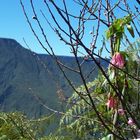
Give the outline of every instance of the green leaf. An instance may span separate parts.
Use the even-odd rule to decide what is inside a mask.
[[[107,30],[106,33],[106,38],[109,39],[111,35],[110,34],[110,30]]]
[[[106,137],[104,137],[100,140],[110,140]]]
[[[129,24],[132,20],[132,15],[130,14],[124,18],[124,24]]]
[[[111,134],[107,135],[107,136],[102,138],[101,140],[112,140],[113,138],[112,139],[113,135]]]
[[[111,72],[109,77],[110,81],[113,81],[115,76],[115,71],[114,70],[112,71]]]
[[[132,27],[130,24],[126,24],[127,29],[133,38],[135,37],[133,28]]]

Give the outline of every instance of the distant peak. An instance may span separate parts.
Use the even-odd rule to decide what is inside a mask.
[[[0,36],[0,41],[5,42],[13,42],[18,43],[15,39],[9,38],[1,38]]]
[[[25,48],[18,42],[14,39],[8,38],[4,38],[0,37],[0,49],[4,49],[2,48],[7,49],[16,49],[16,51],[25,51],[23,52],[27,51],[25,52],[31,51],[29,50],[26,48]]]
[[[18,43],[15,39],[7,38],[1,38],[0,36],[0,45],[1,47],[4,46],[17,47],[21,47],[20,43]]]

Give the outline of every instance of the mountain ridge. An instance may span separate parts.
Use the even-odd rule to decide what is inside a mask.
[[[32,52],[28,49],[24,48],[14,39],[0,38],[0,78],[0,111],[20,111],[26,113],[30,117],[38,117],[42,115],[50,113],[50,111],[46,110],[35,98],[35,96],[39,96],[43,101],[45,103],[51,108],[57,110],[61,110],[61,104],[58,96],[56,92],[60,90],[64,91],[65,96],[70,96],[72,90],[67,82],[64,77],[53,58],[51,56],[43,54],[39,54]],[[76,62],[74,57],[68,56],[56,56],[61,62],[70,67],[77,68]],[[73,83],[74,85],[78,86],[82,84],[82,82],[79,75],[65,68],[63,69]],[[83,65],[82,68],[86,75],[93,67],[93,62],[88,62]],[[93,80],[97,74],[97,67],[91,75],[89,81]],[[79,58],[81,62],[84,58]]]

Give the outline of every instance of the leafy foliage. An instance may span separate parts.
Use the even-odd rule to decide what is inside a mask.
[[[14,113],[0,113],[0,140],[33,140],[38,139],[43,136],[47,126],[48,126],[48,124],[52,122],[52,120],[53,116],[45,117],[37,119],[38,120],[29,119],[24,115],[22,113],[16,112],[12,112]]]
[[[109,28],[106,33],[106,36],[108,40],[109,38],[114,36],[115,38],[114,44],[115,46],[114,50],[117,51],[119,51],[120,47],[121,39],[123,38],[124,32],[125,27],[127,27],[127,28],[129,32],[132,36],[133,38],[134,36],[134,32],[132,26],[130,24],[132,20],[132,19],[131,15],[129,15],[123,18],[116,19]]]
[[[57,136],[53,134],[48,135],[50,136],[46,136],[40,139],[41,140],[71,140],[71,139],[68,135],[67,137],[63,136]]]
[[[95,138],[97,138],[98,135],[99,137],[99,131],[103,131],[102,127],[99,126],[101,125],[99,122],[95,113],[92,109],[92,107],[87,104],[86,104],[84,100],[80,99],[77,93],[73,93],[72,97],[69,100],[69,104],[68,108],[69,108],[65,114],[62,118],[60,122],[60,124],[63,129],[67,129],[71,132],[72,132],[78,136],[83,138],[84,139],[88,137],[90,138],[91,136]],[[87,84],[89,89],[91,90],[91,93],[92,97],[96,103],[96,104],[101,110],[101,111],[105,109],[106,108],[104,104],[105,100],[103,94],[107,94],[105,93],[102,94],[102,93],[104,89],[101,89],[101,81],[99,81],[103,78],[99,76],[96,80]],[[82,93],[83,92],[85,92],[84,86],[82,86],[78,88],[78,91]],[[89,102],[89,98],[87,96],[86,100]],[[104,114],[106,112],[105,110]],[[100,134],[103,135],[105,134]]]
[[[61,26],[57,20],[56,16],[51,9],[49,4],[45,0],[44,2],[46,5],[56,26],[53,28],[52,24],[47,21],[49,25],[62,41],[67,45],[69,45],[76,59],[76,63],[78,67],[78,71],[70,68],[69,69],[76,72],[82,80],[83,85],[77,89],[73,85],[73,83],[63,68],[58,64],[65,77],[75,92],[68,100],[65,97],[64,101],[68,101],[68,108],[66,113],[60,112],[65,115],[63,115],[60,121],[61,131],[53,135],[51,134],[48,136],[42,138],[38,137],[38,133],[33,125],[27,120],[20,116],[20,118],[13,120],[11,116],[7,115],[10,119],[10,123],[13,125],[9,127],[3,133],[2,137],[6,137],[6,133],[4,133],[12,128],[13,133],[13,138],[16,140],[19,134],[19,139],[23,138],[28,139],[50,139],[54,140],[61,139],[72,139],[87,140],[100,139],[104,140],[129,139],[138,138],[140,134],[140,83],[139,48],[139,42],[137,47],[132,45],[125,51],[121,51],[121,41],[125,36],[125,41],[131,44],[126,35],[125,34],[125,27],[134,38],[134,32],[132,26],[129,24],[132,22],[135,30],[140,37],[137,27],[133,21],[138,15],[131,15],[131,12],[125,0],[123,1],[126,8],[126,10],[119,7],[121,0],[112,7],[110,2],[106,0],[106,6],[100,0],[98,8],[98,16],[92,12],[93,6],[93,0],[92,3],[92,8],[88,7],[89,2],[79,1],[73,1],[77,4],[83,7],[79,17],[76,17],[69,13],[65,1],[61,2],[64,4],[64,9],[59,8],[58,4],[53,0],[49,1],[57,12],[60,17],[68,27],[69,31],[65,31]],[[109,28],[106,34],[107,39],[110,39],[110,44],[109,48],[110,52],[106,49],[110,54],[111,59],[108,67],[106,71],[101,65],[95,58],[95,55],[102,59],[101,54],[103,48],[105,44],[104,43],[98,54],[94,53],[94,48],[96,48],[96,43],[98,39],[99,31],[101,23],[105,25]],[[82,63],[88,60],[89,58],[96,63],[100,71],[96,79],[90,83],[86,83],[86,79],[92,71],[86,76],[84,75],[82,67]],[[86,46],[84,42],[85,30],[85,22],[90,21],[92,16],[98,21],[96,31],[96,33],[90,32],[90,34],[93,34],[93,40],[91,44],[90,48]],[[36,13],[33,2],[30,0],[31,7],[33,11],[34,16],[33,17],[37,22],[41,31],[43,36],[47,43],[49,48],[52,52],[51,54],[57,58],[53,52],[53,49],[49,43],[45,34],[44,30]],[[20,0],[23,11],[29,25],[36,38],[44,49],[49,53],[48,49],[43,46],[38,36],[34,30],[25,10],[24,5],[21,0]],[[116,16],[114,15],[114,11],[118,7],[124,12],[130,14],[127,16],[122,18],[116,19]],[[78,59],[79,48],[84,50],[87,56],[81,64]],[[75,30],[75,26],[71,25],[71,17],[78,19],[78,30]],[[2,117],[2,126],[7,123],[7,119]],[[105,17],[107,21],[103,19],[101,12],[105,9]],[[135,7],[137,14],[139,8]],[[89,18],[85,18],[88,12]],[[25,130],[29,130],[27,134]],[[1,130],[5,130],[5,126],[4,128]],[[59,136],[62,134],[64,136]],[[83,24],[81,27],[81,23]],[[28,124],[30,124],[28,128]]]
[[[73,93],[73,94],[69,100],[68,104],[68,108],[65,114],[61,119],[60,123],[62,131],[63,129],[66,130],[66,129],[82,139],[93,139],[102,138],[103,140],[112,138],[112,134],[111,136],[108,131],[105,131],[95,112],[92,108],[93,107],[89,105],[79,97],[86,93],[85,85],[81,86],[77,89],[81,94],[81,95],[76,94],[78,93]],[[136,125],[129,126],[127,122],[127,120],[123,114],[119,114],[118,110],[123,107],[122,106],[122,105],[115,93],[111,88],[108,82],[100,72],[97,77],[93,82],[89,82],[87,85],[89,90],[90,90],[90,94],[101,116],[107,124],[113,131],[114,128],[116,133],[124,134],[122,135],[127,138],[128,138],[132,137],[131,132],[133,131],[137,131],[137,129]],[[125,101],[126,106],[129,107],[129,111],[136,117],[136,121],[140,119],[139,104],[140,104],[139,93],[139,82],[130,77],[126,74],[120,70],[115,69],[110,65],[108,69],[109,80],[115,85],[117,83],[122,95],[122,100]],[[131,72],[131,75],[135,77],[139,77],[140,73],[140,65],[139,60],[140,62],[140,58],[139,54],[140,54],[139,48],[140,50],[139,40],[131,46],[128,47],[126,51],[122,52],[126,55],[126,61],[127,59],[126,65],[124,69],[129,72]],[[115,108],[110,108],[110,106],[107,106],[107,102],[110,96],[116,99],[117,104]],[[88,102],[90,103],[90,99],[85,95],[84,99]],[[115,130],[113,123],[119,128],[119,130]],[[116,80],[115,75],[117,75],[117,79]],[[116,114],[116,118],[114,117]],[[106,137],[103,136],[108,136]]]
[[[23,114],[19,113],[15,113],[17,112],[13,113],[1,113],[0,116],[0,138],[3,139],[12,139],[10,140],[14,139],[16,140],[33,139],[35,137],[36,133],[34,129],[33,128],[33,124],[28,120],[27,119]]]

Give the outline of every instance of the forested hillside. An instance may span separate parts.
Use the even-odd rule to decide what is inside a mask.
[[[0,79],[0,110],[8,112],[15,111],[20,111],[26,114],[31,117],[38,117],[43,114],[50,113],[50,111],[43,107],[38,100],[37,95],[41,99],[43,103],[47,105],[47,106],[56,110],[62,110],[62,105],[61,101],[58,96],[59,91],[63,92],[64,96],[69,97],[71,93],[71,89],[64,77],[62,73],[59,69],[56,63],[52,58],[52,57],[48,55],[38,54],[32,52],[27,49],[23,48],[19,43],[12,39],[7,39],[1,38],[0,41]],[[57,58],[67,66],[72,67],[77,67],[75,60],[76,59],[72,57],[60,56]],[[79,76],[75,73],[64,68],[64,70],[73,83],[78,86],[82,83]],[[94,65],[92,61],[88,61],[83,64],[82,68],[86,76],[92,68],[93,70]],[[97,68],[91,74],[90,79],[87,78],[87,81],[92,81],[97,74]],[[83,58],[78,58],[82,60],[83,62]],[[108,65],[105,62],[104,65]]]

